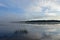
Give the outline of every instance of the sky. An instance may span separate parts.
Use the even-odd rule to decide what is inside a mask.
[[[15,21],[26,20],[30,20],[34,19],[37,20],[37,19],[41,20],[45,20],[45,19],[49,20],[53,19],[51,20],[60,20],[60,0],[0,0],[0,21]]]

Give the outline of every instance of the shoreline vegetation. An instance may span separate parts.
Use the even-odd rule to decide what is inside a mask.
[[[60,24],[60,20],[32,20],[28,21],[23,21],[11,22],[12,23],[21,23],[32,24]]]

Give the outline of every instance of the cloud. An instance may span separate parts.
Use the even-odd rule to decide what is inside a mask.
[[[56,16],[56,13],[45,13],[46,16]]]
[[[0,7],[6,7],[8,6],[2,3],[0,3]]]
[[[25,11],[27,12],[26,15],[27,18],[35,18],[33,19],[41,17],[39,18],[41,19],[42,18],[43,19],[47,17],[47,19],[50,18],[51,19],[55,19],[55,17],[60,13],[58,13],[60,10],[60,6],[57,2],[57,0],[44,0],[46,1],[42,0],[33,0],[33,3],[32,1],[30,5],[26,7]],[[41,14],[42,14],[42,15],[41,16]],[[27,16],[28,15],[30,16]],[[33,16],[32,17],[32,15],[33,15]]]
[[[29,5],[32,1],[33,0],[6,0],[8,4],[9,7],[14,8],[22,8],[23,9]]]
[[[8,20],[9,18],[18,20],[17,19],[20,19],[21,20],[21,18],[24,18],[24,19],[28,20],[28,19],[57,19],[57,17],[56,16],[60,14],[58,13],[60,11],[60,4],[59,4],[59,0],[5,0],[5,2],[2,2],[0,3],[0,6],[2,6],[2,7],[8,7],[8,8],[11,8],[11,9],[8,10],[11,12],[11,14],[9,12],[7,17]],[[16,10],[16,9],[20,9],[20,8],[24,10],[24,13],[22,13],[23,15],[20,14],[20,12],[19,12],[19,14],[13,14],[12,11],[9,10],[12,10],[12,8]],[[20,15],[19,17],[18,15]],[[59,16],[58,19],[59,19]],[[23,16],[21,17],[21,16]],[[16,8],[16,9],[15,9]],[[19,10],[20,11],[20,10]],[[11,15],[11,16],[10,15]],[[17,16],[17,17],[16,17]],[[55,18],[56,17],[56,18]]]

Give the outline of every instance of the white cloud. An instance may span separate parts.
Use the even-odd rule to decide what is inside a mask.
[[[58,13],[55,13],[56,11],[60,11],[60,4],[58,4],[57,0],[7,0],[7,5],[5,5],[4,3],[0,3],[0,6],[2,6],[2,7],[7,7],[7,5],[12,8],[21,8],[21,9],[24,9],[25,12],[27,12],[23,16],[25,19],[35,19],[36,18],[36,19],[55,19],[55,17],[57,18],[56,16],[57,16]],[[10,15],[8,16],[9,18],[14,19],[14,17],[16,17],[13,13],[14,16],[10,17]],[[19,19],[20,16],[16,18]],[[52,13],[52,11],[55,11]],[[58,18],[59,18],[59,17]]]
[[[46,16],[57,16],[56,13],[45,13]]]
[[[43,20],[44,19],[47,17],[47,19],[55,19],[55,17],[58,16],[56,15],[60,13],[56,13],[60,11],[60,5],[58,3],[57,5],[57,0],[44,0],[46,1],[42,0],[33,0],[33,3],[32,3],[28,6],[27,7],[25,10],[27,12],[26,15],[27,18],[36,18],[40,17],[41,20],[41,16]],[[42,17],[41,15],[42,12]],[[27,16],[28,15],[30,16]],[[33,16],[32,17],[32,15],[33,15]]]

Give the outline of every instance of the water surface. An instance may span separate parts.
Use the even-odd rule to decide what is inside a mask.
[[[29,37],[38,38],[39,38],[45,35],[46,34],[47,35],[51,35],[52,38],[56,38],[60,39],[60,24],[28,24],[16,23],[2,23],[2,25],[0,25],[0,35],[6,33],[11,33],[12,31],[12,33],[17,30],[24,30],[24,29],[28,30],[29,34],[28,35]]]

